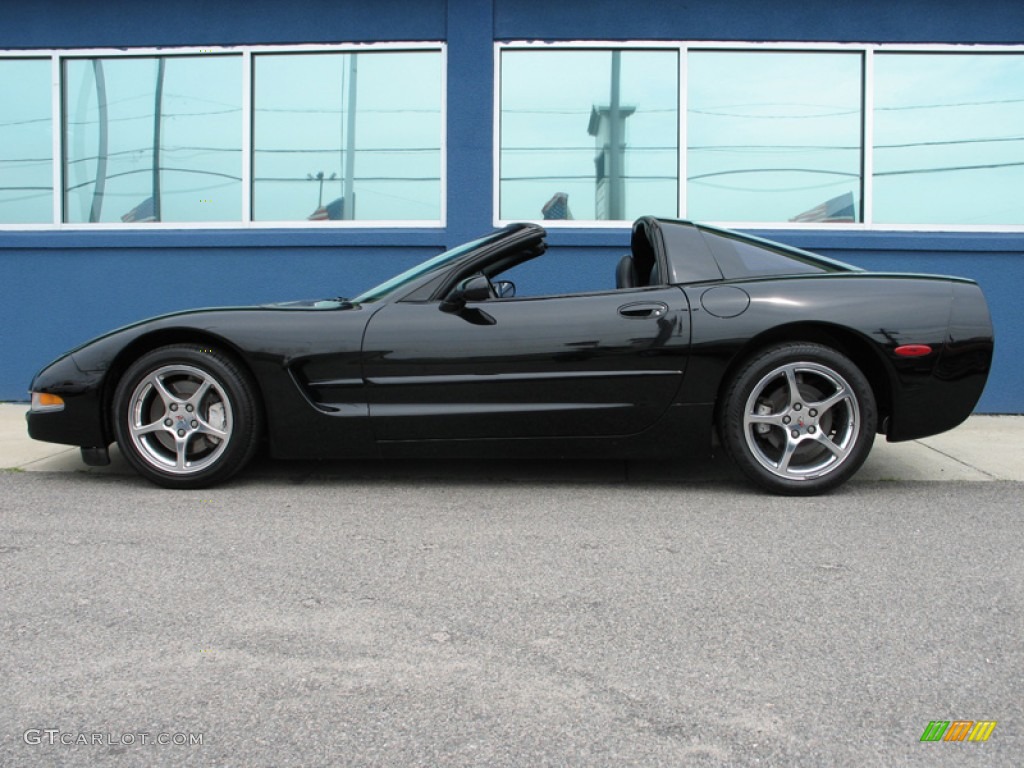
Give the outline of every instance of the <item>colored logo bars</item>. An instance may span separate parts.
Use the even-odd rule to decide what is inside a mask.
[[[982,742],[988,740],[998,721],[930,721],[919,741],[975,741]]]

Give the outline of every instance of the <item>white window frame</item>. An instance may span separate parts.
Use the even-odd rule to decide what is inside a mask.
[[[863,221],[850,224],[724,220],[707,223],[738,229],[837,232],[956,232],[1023,233],[1024,225],[948,224],[877,224],[873,223],[874,107],[874,56],[878,53],[958,53],[965,54],[1010,53],[1024,56],[1024,45],[920,44],[799,42],[586,40],[550,42],[521,40],[494,43],[493,198],[494,225],[500,227],[518,220],[500,218],[501,146],[501,62],[502,52],[521,50],[676,50],[679,54],[678,142],[677,217],[685,218],[687,207],[687,68],[689,51],[730,51],[829,52],[861,53],[863,57],[861,199]],[[540,219],[527,219],[550,229],[623,229],[632,225],[629,221],[562,220]]]
[[[0,223],[0,231],[125,231],[297,229],[307,232],[335,229],[444,229],[447,225],[447,45],[442,41],[419,41],[402,43],[362,43],[209,47],[189,46],[164,48],[146,47],[123,49],[98,48],[86,49],[0,50],[0,59],[23,59],[51,60],[51,115],[53,131],[53,217],[51,223],[8,224]],[[424,220],[341,220],[313,222],[303,221],[252,220],[253,146],[253,56],[263,54],[369,53],[386,52],[436,51],[441,56],[439,218]],[[64,174],[64,116],[62,112],[63,62],[74,59],[154,57],[152,56],[240,56],[242,69],[241,87],[242,123],[240,135],[242,159],[241,177],[241,210],[238,220],[197,222],[96,222],[63,222]]]

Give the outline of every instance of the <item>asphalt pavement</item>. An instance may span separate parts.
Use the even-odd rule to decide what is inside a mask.
[[[23,406],[0,406],[0,551],[0,766],[625,766],[1019,766],[1024,747],[1020,694],[1024,687],[1024,562],[1019,555],[1024,529],[1024,418],[978,416],[948,435],[901,445],[879,443],[861,474],[834,494],[809,499],[772,497],[753,490],[726,463],[524,462],[290,463],[262,459],[224,488],[166,492],[131,474],[121,459],[99,471],[82,465],[75,450],[33,445],[23,437]],[[995,722],[986,741],[922,742],[931,723]]]

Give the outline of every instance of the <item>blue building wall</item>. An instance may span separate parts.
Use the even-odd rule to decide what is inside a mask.
[[[117,0],[90,3],[77,0],[40,0],[30,3],[3,2],[0,48],[68,48],[230,45],[437,40],[446,39],[447,3],[443,0],[305,0],[292,6],[273,0],[167,0],[155,4]]]
[[[932,0],[859,0],[855,2],[823,2],[819,0],[717,0],[713,2],[680,2],[676,0],[587,0],[586,4],[545,0],[495,0],[495,36],[500,39],[587,40],[621,39],[743,41],[954,43],[1017,43],[1024,28],[1024,7],[1009,0],[991,0],[983,5],[960,2],[936,2]]]
[[[754,0],[690,3],[667,0],[552,2],[545,0],[377,0],[374,4],[349,0],[307,0],[298,8],[264,0],[166,0],[158,5],[126,2],[83,3],[42,0],[31,4],[4,4],[0,35],[1,49],[27,49],[444,40],[448,48],[447,227],[421,230],[320,230],[0,231],[0,351],[0,400],[24,400],[32,373],[62,351],[112,327],[158,313],[185,308],[355,293],[423,258],[490,230],[492,224],[493,46],[494,40],[703,40],[949,43],[1020,43],[1024,29],[1024,5],[1017,0],[991,0],[982,13],[972,4],[937,4],[923,0],[866,0],[857,4],[791,0],[770,4]],[[870,268],[965,275],[978,280],[987,293],[997,329],[996,361],[980,411],[1024,413],[1024,317],[1016,291],[1024,284],[1024,235],[792,231],[758,233]],[[628,247],[627,230],[558,230],[548,240],[559,252],[547,289],[609,279],[614,258]]]

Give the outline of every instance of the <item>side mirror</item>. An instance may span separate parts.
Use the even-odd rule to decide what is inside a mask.
[[[489,280],[485,275],[475,275],[461,282],[461,288],[463,297],[467,302],[472,301],[474,302],[487,300],[491,298],[493,289]]]
[[[492,297],[492,288],[490,282],[486,276],[479,274],[465,279],[442,301],[439,307],[442,311],[450,313],[457,313],[462,311],[468,302],[484,301]]]

